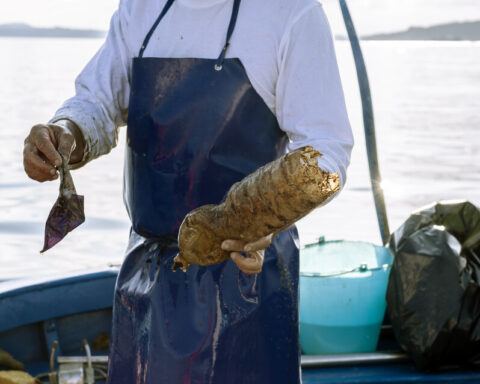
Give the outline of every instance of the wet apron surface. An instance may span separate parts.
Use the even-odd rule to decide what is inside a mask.
[[[127,135],[124,198],[132,223],[132,230],[126,257],[117,280],[108,382],[112,384],[164,383],[169,384],[222,383],[283,383],[294,384],[300,382],[298,329],[298,261],[297,234],[294,227],[279,234],[265,253],[265,260],[262,273],[258,275],[245,275],[231,260],[209,267],[191,266],[186,273],[172,271],[173,259],[178,250],[176,242],[179,227],[185,215],[199,205],[220,203],[232,185],[266,163],[284,155],[287,140],[274,115],[253,88],[239,59],[224,59],[239,10],[240,0],[234,0],[225,46],[218,59],[174,58],[143,58],[143,53],[158,24],[175,0],[169,0],[145,39],[139,55],[133,63]]]

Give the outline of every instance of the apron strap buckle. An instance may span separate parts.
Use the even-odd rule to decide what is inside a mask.
[[[223,63],[225,58],[226,52],[229,46],[229,42],[227,42],[221,52],[214,66],[214,69],[217,71],[221,71],[223,67]]]

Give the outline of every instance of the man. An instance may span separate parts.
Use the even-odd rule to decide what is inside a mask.
[[[330,32],[321,5],[314,0],[123,0],[113,17],[106,42],[76,80],[76,95],[61,107],[48,125],[35,125],[26,140],[24,160],[26,173],[39,182],[57,178],[55,167],[61,162],[57,151],[63,154],[74,169],[109,151],[116,145],[119,127],[128,123],[124,197],[132,226],[127,255],[117,280],[109,371],[109,383],[300,383],[298,332],[298,249],[295,244],[297,233],[293,227],[279,234],[267,249],[268,237],[249,245],[227,238],[221,246],[234,254],[231,260],[209,267],[191,266],[186,273],[172,271],[173,258],[178,250],[175,239],[185,214],[196,207],[221,201],[231,185],[266,163],[283,155],[285,150],[310,145],[324,154],[317,165],[325,171],[338,172],[343,186],[353,143]],[[245,258],[236,251],[250,251]]]

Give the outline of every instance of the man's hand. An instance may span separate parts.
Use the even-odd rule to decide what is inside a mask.
[[[33,126],[28,136],[25,140],[24,151],[24,167],[25,171],[30,178],[40,182],[57,179],[58,175],[56,168],[62,164],[62,160],[60,154],[70,163],[75,163],[81,161],[84,153],[85,143],[82,133],[75,123],[68,120],[62,120],[54,124],[41,125],[41,124]]]
[[[246,244],[246,243],[240,240],[227,240],[223,241],[221,246],[224,251],[231,251],[231,258],[241,271],[248,274],[257,274],[261,272],[263,265],[265,249],[270,245],[275,235],[271,234],[255,242]],[[245,252],[247,256],[246,258],[239,252]]]

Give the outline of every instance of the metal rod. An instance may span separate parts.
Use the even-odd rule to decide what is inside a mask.
[[[87,364],[88,360],[87,356],[59,356],[57,359],[57,363],[60,364],[80,363]],[[108,364],[108,356],[91,356],[91,363],[94,364]]]
[[[89,368],[92,368],[92,356],[90,347],[87,340],[85,339],[83,339],[83,343],[86,354],[87,360],[87,364]]]
[[[333,366],[345,366],[365,364],[384,364],[408,361],[409,359],[406,354],[398,352],[377,352],[373,353],[344,354],[326,355],[301,355],[301,364],[302,368],[326,367]],[[60,356],[56,359],[58,364],[65,364],[78,363],[87,364],[88,360],[86,356]],[[108,356],[92,356],[91,361],[94,364],[108,364]]]
[[[324,273],[308,272],[300,272],[299,276],[308,277],[320,277],[325,278],[332,277],[336,277],[351,273],[358,272],[376,271],[388,269],[393,265],[389,264],[384,264],[378,267],[368,268],[367,264],[363,264],[358,267],[349,270],[339,271],[323,274]]]
[[[362,103],[365,137],[371,182],[377,217],[383,245],[388,243],[390,235],[386,208],[383,191],[381,185],[381,178],[379,168],[375,133],[374,116],[369,82],[366,68],[362,52],[352,19],[345,0],[339,0],[343,17],[347,30],[355,62]]]
[[[409,359],[406,354],[397,352],[377,352],[373,353],[344,354],[332,355],[301,355],[301,364],[302,368],[315,368],[339,366],[367,365],[370,364],[388,364],[408,361]]]

